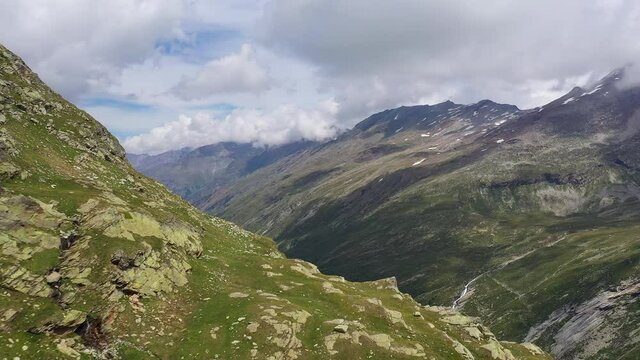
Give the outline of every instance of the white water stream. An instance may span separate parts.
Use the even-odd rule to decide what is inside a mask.
[[[462,291],[460,296],[454,301],[452,305],[452,309],[454,309],[456,308],[458,304],[468,292],[469,290],[469,286],[484,274],[480,274],[467,283],[464,287],[463,291]]]

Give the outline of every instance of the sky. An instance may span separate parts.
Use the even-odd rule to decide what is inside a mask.
[[[229,140],[269,147],[299,140],[322,140],[331,138],[375,112],[403,105],[432,104],[448,100],[458,103],[472,103],[485,99],[530,108],[546,104],[577,86],[587,86],[615,68],[631,65],[640,58],[640,2],[629,0],[482,0],[252,0],[121,0],[99,1],[77,0],[0,0],[0,42],[23,58],[41,78],[68,99],[91,114],[119,138],[128,152],[153,154],[185,147],[195,147]]]

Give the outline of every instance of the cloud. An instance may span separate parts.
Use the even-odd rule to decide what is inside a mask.
[[[313,0],[210,0],[122,0],[100,1],[72,0],[0,0],[0,41],[25,59],[53,88],[71,100],[81,104],[118,135],[143,134],[137,141],[142,149],[162,148],[162,144],[150,138],[151,129],[170,128],[180,114],[187,114],[193,128],[202,118],[227,125],[206,126],[210,141],[244,139],[240,134],[231,134],[230,118],[242,119],[243,129],[259,128],[273,137],[264,143],[276,143],[277,133],[283,139],[301,139],[301,124],[294,123],[288,133],[273,117],[285,108],[296,109],[298,116],[320,113],[327,128],[351,126],[372,113],[401,105],[434,103],[450,99],[459,103],[470,103],[486,98],[524,108],[542,105],[578,86],[587,84],[618,67],[640,59],[640,2],[629,0],[523,0],[519,1],[497,0],[478,1],[458,0],[361,0],[339,1]],[[235,110],[233,117],[194,115],[196,111],[210,111],[210,104],[230,104]],[[198,143],[185,137],[171,141],[169,132],[163,141],[175,147]],[[338,105],[332,114],[314,105],[329,97]],[[640,80],[638,64],[629,70],[625,79],[634,83]],[[259,143],[261,138],[255,135],[243,141]],[[265,120],[275,131],[264,129]],[[256,127],[248,126],[247,121],[256,121]],[[97,103],[90,99],[105,99]]]
[[[254,49],[248,44],[243,44],[240,53],[228,55],[210,62],[203,66],[195,76],[185,77],[171,90],[175,95],[185,100],[192,100],[205,98],[215,94],[224,93],[241,93],[245,92],[254,93],[259,93],[269,89],[269,78],[265,69],[260,66],[255,58]]]
[[[92,91],[99,91],[110,85],[127,65],[143,61],[156,53],[156,43],[164,38],[179,38],[183,36],[180,25],[185,9],[183,0],[160,0],[156,1],[140,0],[82,1],[72,0],[61,0],[53,2],[46,0],[23,1],[19,0],[7,0],[0,3],[0,39],[8,47],[23,57],[54,88],[72,99],[76,99],[82,94]]]
[[[183,115],[177,120],[153,129],[147,133],[127,138],[123,143],[129,153],[146,153],[153,154],[186,147],[196,147],[220,142],[229,141],[241,143],[251,143],[257,146],[280,145],[304,139],[309,140],[324,140],[335,136],[340,129],[335,117],[337,106],[334,101],[327,101],[314,109],[303,109],[293,105],[287,105],[281,106],[270,112],[266,112],[253,109],[237,109],[233,111],[223,119],[217,119],[206,113],[200,113],[192,117]]]
[[[640,58],[640,2],[628,0],[587,2],[580,0],[525,0],[516,2],[504,0],[473,2],[462,0],[397,0],[353,0],[348,2],[313,0],[277,0],[267,4],[259,35],[263,43],[288,55],[304,60],[316,67],[321,87],[334,94],[341,107],[339,117],[348,119],[361,118],[371,112],[424,99],[443,100],[448,98],[460,102],[471,102],[486,98],[527,107],[544,104],[560,93],[569,90],[587,75],[590,81],[626,63]]]

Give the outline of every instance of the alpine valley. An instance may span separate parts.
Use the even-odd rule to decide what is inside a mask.
[[[532,343],[500,342],[477,318],[465,316],[450,308],[423,306],[397,289],[394,278],[358,283],[346,281],[342,277],[322,275],[312,263],[284,258],[270,239],[246,231],[233,224],[201,213],[162,185],[136,172],[126,160],[124,150],[102,125],[48,88],[18,57],[0,45],[0,358],[21,359],[73,359],[77,358],[130,359],[405,359],[547,359],[551,358]]]
[[[273,237],[286,255],[315,263],[321,271],[361,282],[396,276],[401,291],[407,292],[423,305],[453,307],[482,320],[499,338],[519,342],[534,342],[559,359],[640,359],[640,114],[640,88],[626,85],[624,70],[616,70],[588,88],[577,88],[543,107],[527,110],[486,100],[466,106],[449,102],[432,105],[401,107],[374,114],[333,140],[323,143],[300,143],[281,148],[258,149],[247,146],[238,154],[239,145],[220,144],[183,152],[176,162],[164,154],[136,159],[137,168],[169,185],[198,207],[257,233]],[[184,184],[183,173],[207,172],[206,180]],[[197,191],[184,191],[193,186]]]

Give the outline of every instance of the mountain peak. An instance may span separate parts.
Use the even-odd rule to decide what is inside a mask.
[[[515,112],[520,110],[516,105],[499,103],[493,101],[488,99],[484,99],[474,104],[468,105],[469,106],[473,108],[480,109],[485,107],[502,109],[502,110]]]
[[[449,100],[432,105],[403,106],[393,109],[389,109],[372,115],[356,125],[353,130],[358,133],[363,132],[383,132],[388,136],[392,135],[401,131],[413,129],[417,126],[422,126],[426,123],[433,123],[433,120],[442,121],[448,118],[456,117],[473,119],[474,122],[480,122],[485,121],[490,122],[494,120],[496,116],[509,114],[513,114],[519,111],[518,107],[514,105],[502,104],[489,100],[482,100],[477,103],[468,105],[457,104]]]

